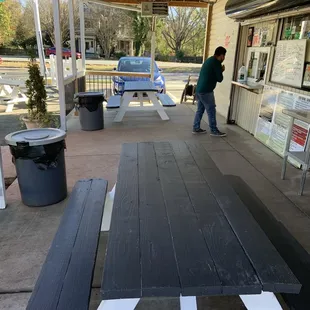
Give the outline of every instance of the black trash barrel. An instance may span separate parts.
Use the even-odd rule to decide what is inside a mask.
[[[104,115],[103,108],[104,94],[99,92],[83,92],[75,94],[75,97],[78,98],[78,102],[77,106],[79,110],[79,117],[82,130],[86,131],[90,131],[101,130],[104,128]]]
[[[48,128],[38,128],[11,133],[5,137],[6,142],[10,147],[11,152],[16,169],[22,200],[25,205],[35,207],[40,207],[55,204],[65,199],[67,195],[67,187],[65,161],[64,151],[65,149],[65,138],[66,134],[63,130]]]

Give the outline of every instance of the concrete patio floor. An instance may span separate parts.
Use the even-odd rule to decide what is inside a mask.
[[[310,181],[306,184],[305,195],[301,198],[297,194],[301,172],[289,165],[286,181],[280,179],[282,159],[276,155],[239,127],[224,125],[224,119],[219,118],[220,128],[228,133],[227,139],[212,138],[208,135],[192,136],[191,129],[195,106],[179,105],[175,108],[166,110],[171,120],[166,122],[161,121],[157,114],[152,112],[132,112],[127,114],[121,124],[112,123],[116,111],[105,112],[105,127],[104,131],[84,132],[80,130],[78,118],[73,116],[68,121],[68,129],[66,158],[68,185],[70,191],[78,179],[102,177],[108,180],[110,189],[115,185],[122,143],[129,142],[183,140],[193,140],[203,144],[223,174],[237,177],[248,186],[271,215],[276,225],[281,224],[304,249],[306,262],[309,263],[310,243]],[[0,309],[20,310],[25,308],[60,221],[66,202],[43,208],[28,208],[21,203],[18,185],[17,180],[7,189],[8,208],[0,212]],[[210,298],[198,298],[198,310],[207,309],[245,309],[238,297],[214,297]],[[90,308],[95,310],[100,301],[99,291],[104,261],[104,254],[108,233],[101,235]],[[168,310],[179,309],[179,299],[144,299],[139,304],[137,310]],[[12,173],[11,158],[7,149],[2,156],[7,173]]]

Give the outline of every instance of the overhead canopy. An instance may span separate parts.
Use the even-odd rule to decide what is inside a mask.
[[[208,4],[216,3],[216,0],[165,0],[156,0],[158,1],[150,0],[96,0],[97,3],[102,2],[126,5],[141,5],[142,2],[168,2],[169,6],[180,7],[208,7]]]
[[[225,10],[228,17],[236,19],[247,19],[252,17],[256,17],[270,13],[273,13],[297,7],[302,6],[310,5],[310,0],[228,0]]]

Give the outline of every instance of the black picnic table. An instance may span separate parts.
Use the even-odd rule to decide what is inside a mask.
[[[251,214],[227,181],[202,145],[195,142],[177,142],[135,143],[123,145],[105,262],[101,292],[103,300],[115,300],[148,297],[160,297],[228,295],[253,295],[265,292],[299,294],[301,285]]]

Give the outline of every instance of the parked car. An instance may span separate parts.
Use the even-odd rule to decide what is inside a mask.
[[[49,47],[51,48],[47,48],[45,51],[46,56],[49,57],[51,55],[56,55],[56,48],[54,47]],[[64,58],[67,58],[71,57],[71,50],[67,48],[62,48],[62,54]],[[76,52],[76,58],[79,59],[81,58],[81,54],[78,52]]]
[[[115,70],[121,72],[146,73],[150,73],[151,69],[151,58],[147,57],[122,57],[119,61],[116,69]],[[150,78],[119,76],[121,77],[112,77],[113,82],[113,86],[114,94],[123,95],[124,86],[125,82],[132,81],[150,81]],[[154,83],[160,93],[166,93],[166,88],[165,79],[163,75],[162,76],[162,71],[155,62],[154,73]]]

